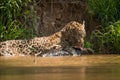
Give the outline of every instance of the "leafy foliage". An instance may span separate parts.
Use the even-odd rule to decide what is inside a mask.
[[[84,46],[85,48],[89,48],[93,49],[93,44],[90,42],[86,40]]]
[[[96,52],[103,53],[103,52],[106,53],[116,53],[120,52],[120,46],[119,48],[120,42],[120,1],[118,0],[88,0],[89,9],[89,13],[93,16],[97,18],[101,23],[102,24],[100,28],[101,29],[94,30],[91,36],[91,38],[90,42],[92,42],[94,50],[96,50]]]
[[[0,0],[0,41],[9,40],[7,39],[12,39],[25,38],[25,35],[27,35],[28,31],[25,31],[30,29],[26,29],[25,24],[26,21],[23,22],[25,23],[22,23],[23,21],[21,22],[20,20],[24,20],[24,18],[27,17],[25,16],[30,14],[30,11],[26,9],[27,5],[31,0]]]
[[[102,24],[106,24],[105,25],[110,23],[111,22],[116,22],[119,18],[120,20],[120,1],[118,0],[88,0],[89,7],[89,11],[91,15],[96,15],[96,16]]]
[[[110,25],[105,28],[104,27],[101,31],[99,30],[95,30],[92,35],[92,39],[96,39],[96,41],[94,43],[94,47],[96,50],[97,51],[101,53],[101,52],[103,49],[107,49],[107,52],[112,53],[116,53],[120,52],[120,20],[114,23],[115,24]]]

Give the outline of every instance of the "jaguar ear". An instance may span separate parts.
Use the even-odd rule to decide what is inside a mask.
[[[83,28],[85,28],[85,20],[83,20]]]

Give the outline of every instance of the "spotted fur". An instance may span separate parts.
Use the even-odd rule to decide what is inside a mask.
[[[65,26],[61,31],[57,32],[54,34],[50,36],[46,37],[36,37],[32,39],[28,40],[10,40],[2,42],[0,42],[0,55],[10,54],[15,55],[23,54],[28,55],[36,54],[40,54],[40,55],[52,49],[55,49],[64,48],[71,52],[70,50],[72,49],[70,48],[76,45],[82,47],[84,46],[84,38],[86,33],[85,32],[84,26],[85,27],[84,23],[82,24],[78,23],[80,22],[73,21],[71,22],[66,25]]]

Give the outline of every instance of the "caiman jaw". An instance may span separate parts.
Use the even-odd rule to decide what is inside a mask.
[[[73,47],[81,50],[85,50],[84,49],[80,43],[78,43],[73,46]]]

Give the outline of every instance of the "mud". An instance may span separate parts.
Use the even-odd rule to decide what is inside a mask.
[[[70,1],[64,0],[42,0],[40,1],[36,0],[36,1],[33,6],[35,11],[36,18],[35,29],[37,36],[48,36],[54,34],[56,32],[57,32],[63,28],[68,22],[72,21],[76,21],[82,23],[84,19],[85,22],[87,35],[89,35],[93,29],[97,28],[93,26],[96,26],[97,25],[97,21],[96,20],[91,18],[89,14],[87,3],[87,0],[68,0]]]

